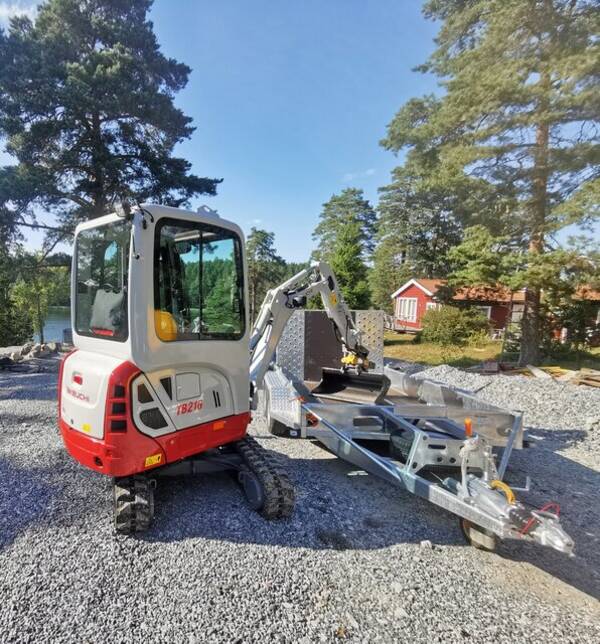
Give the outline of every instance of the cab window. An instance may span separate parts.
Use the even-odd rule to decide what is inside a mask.
[[[155,326],[158,337],[164,341],[226,339],[238,339],[243,336],[245,328],[241,243],[239,237],[231,231],[216,226],[191,222],[168,220],[159,221],[156,233],[155,254]]]
[[[126,340],[128,336],[127,307],[127,292],[129,253],[131,226],[128,222],[116,222],[79,232],[76,241],[76,278],[75,325],[77,334],[120,341]]]

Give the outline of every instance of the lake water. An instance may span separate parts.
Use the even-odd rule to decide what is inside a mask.
[[[56,341],[63,342],[63,329],[70,328],[70,307],[49,307],[48,314],[44,328],[44,338],[46,342]],[[34,336],[36,342],[39,342],[39,334],[35,333]]]

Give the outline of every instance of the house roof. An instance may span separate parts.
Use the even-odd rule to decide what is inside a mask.
[[[594,288],[589,285],[580,285],[577,289],[574,295],[574,299],[586,300],[593,301],[600,301],[600,291]]]
[[[475,286],[458,288],[452,299],[459,301],[507,302],[511,302],[511,291],[505,287],[484,285],[479,285]],[[427,295],[434,297],[439,288],[447,284],[447,280],[442,279],[414,278],[404,284],[392,294],[392,298],[396,297],[409,287],[413,285],[419,288]],[[512,302],[523,302],[525,295],[523,291],[515,291],[512,294]]]
[[[426,295],[433,296],[441,286],[445,284],[446,280],[439,279],[417,278],[413,278],[404,284],[391,295],[391,298],[394,298],[405,290],[411,286],[415,286],[423,291]]]
[[[505,303],[514,302],[524,302],[525,298],[525,294],[523,290],[515,291],[511,293],[510,289],[499,286],[494,287],[487,285],[477,285],[475,286],[458,288],[453,299],[459,301],[481,301]]]
[[[452,299],[456,301],[472,301],[506,303],[512,302],[521,303],[525,302],[525,289],[511,292],[507,287],[481,284],[457,289]],[[409,287],[413,285],[421,289],[427,295],[433,298],[440,288],[448,283],[446,279],[414,278],[404,284],[392,294],[391,298],[395,298]],[[587,284],[582,284],[575,290],[574,299],[600,302],[600,291]]]

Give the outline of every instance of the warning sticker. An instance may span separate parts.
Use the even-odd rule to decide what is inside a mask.
[[[145,462],[145,467],[150,467],[161,463],[162,458],[162,454],[159,454],[161,453],[146,457]]]

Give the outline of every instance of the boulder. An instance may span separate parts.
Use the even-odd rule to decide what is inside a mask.
[[[23,345],[19,354],[23,357],[30,353],[34,346],[34,344],[30,342],[28,342]]]
[[[36,357],[40,358],[44,358],[49,356],[52,352],[48,345],[43,343],[40,347],[38,355]]]
[[[28,353],[27,356],[31,358],[32,357],[37,357],[39,354],[41,350],[41,345],[37,342],[31,349]]]

